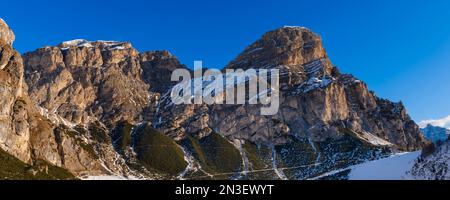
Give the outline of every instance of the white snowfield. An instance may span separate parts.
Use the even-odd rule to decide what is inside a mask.
[[[410,180],[415,179],[407,174],[412,168],[417,158],[421,155],[421,151],[417,151],[415,152],[403,153],[392,156],[387,158],[364,163],[350,167],[351,171],[349,175],[349,180]]]

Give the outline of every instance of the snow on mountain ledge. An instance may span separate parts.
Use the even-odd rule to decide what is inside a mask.
[[[387,141],[372,134],[368,132],[364,131],[362,133],[358,134],[357,135],[357,136],[366,141],[374,145],[381,146],[394,146],[393,144]]]
[[[307,93],[311,91],[319,89],[323,89],[327,87],[336,80],[334,78],[330,76],[324,76],[322,77],[312,77],[305,82],[298,86],[293,92],[293,94],[296,94]]]
[[[342,74],[340,77],[341,82],[346,86],[349,86],[355,84],[362,83],[362,81],[354,77],[353,75],[349,74]]]
[[[131,44],[127,42],[111,41],[106,41],[102,40],[96,41],[90,41],[83,39],[73,39],[75,40],[66,41],[58,45],[59,48],[64,51],[74,47],[81,48],[83,47],[88,48],[92,48],[97,47],[103,50],[122,50],[131,48]]]

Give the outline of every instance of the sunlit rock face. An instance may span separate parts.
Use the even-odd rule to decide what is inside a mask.
[[[113,124],[121,119],[136,123],[144,119],[143,111],[156,96],[149,91],[149,86],[142,79],[141,63],[139,54],[130,44],[125,42],[103,41],[90,42],[85,40],[74,40],[62,43],[55,47],[45,47],[24,55],[26,70],[26,80],[28,84],[30,96],[41,106],[63,117],[71,122],[85,124],[93,120],[97,119],[108,124]]]
[[[21,161],[31,166],[40,165],[44,162],[57,167],[65,168],[75,175],[92,174],[102,174],[108,171],[113,171],[119,173],[126,171],[127,167],[118,162],[117,154],[113,149],[106,129],[102,124],[92,121],[82,126],[72,123],[68,120],[50,111],[35,104],[35,98],[30,98],[24,74],[25,69],[21,55],[11,46],[14,39],[14,34],[2,20],[0,20],[0,103],[3,107],[0,111],[0,148]],[[50,68],[60,65],[60,59],[56,56],[43,56],[38,62],[42,64],[51,62]],[[57,89],[65,84],[54,84]],[[44,168],[42,173],[47,173],[48,168]],[[77,100],[77,94],[72,96]],[[106,138],[101,140],[98,138]]]
[[[15,39],[15,36],[13,32],[3,19],[0,18],[0,41],[8,45],[12,45]]]
[[[176,106],[171,103],[169,98],[163,96],[156,123],[160,129],[175,138],[181,139],[188,135],[196,135],[201,138],[214,131],[232,139],[242,139],[265,144],[283,144],[289,142],[290,136],[312,140],[318,142],[324,141],[330,138],[341,138],[341,129],[348,129],[355,132],[359,136],[366,139],[369,135],[403,150],[412,150],[421,148],[425,141],[421,135],[418,126],[410,119],[402,103],[394,103],[377,97],[368,89],[366,84],[351,75],[341,73],[330,61],[318,35],[303,27],[284,27],[267,33],[248,47],[229,64],[225,69],[280,69],[281,98],[280,109],[278,113],[272,116],[261,116],[260,111],[260,106],[240,105],[186,105]]]
[[[2,108],[0,112],[0,147],[15,156],[24,161],[30,161],[30,151],[28,147],[30,132],[28,128],[27,113],[24,109],[25,104],[23,100],[22,100],[24,87],[23,74],[24,70],[20,54],[11,47],[14,40],[14,34],[7,24],[2,20],[0,20],[0,104]]]

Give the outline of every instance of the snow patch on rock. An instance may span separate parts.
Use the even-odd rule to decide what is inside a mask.
[[[83,48],[81,47],[90,48],[98,47],[104,51],[107,50],[111,51],[114,50],[122,50],[130,48],[131,46],[130,44],[126,42],[112,41],[101,40],[95,41],[90,41],[83,39],[76,39],[72,40],[66,41],[58,45],[62,51],[67,50],[73,47]]]

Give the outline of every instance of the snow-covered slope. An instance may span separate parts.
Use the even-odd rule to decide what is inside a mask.
[[[415,162],[422,152],[418,151],[417,152],[403,153],[392,156],[384,159],[372,161],[351,167],[351,171],[349,174],[349,179],[352,180],[403,180],[414,179],[407,174],[412,168]]]

